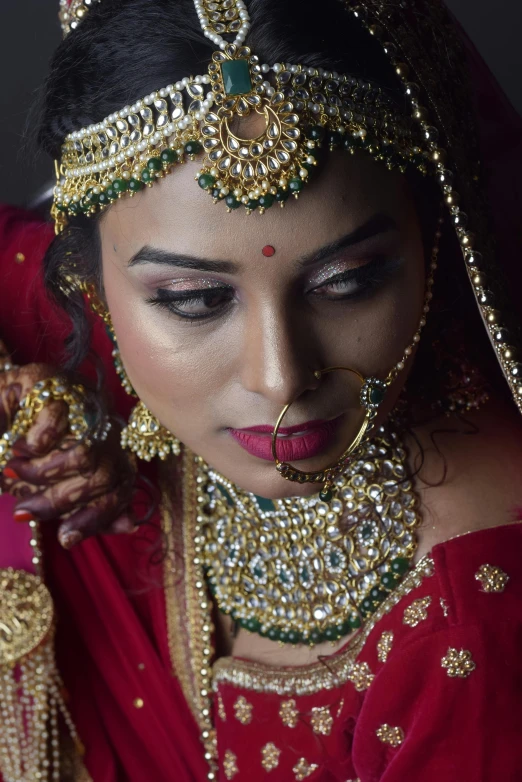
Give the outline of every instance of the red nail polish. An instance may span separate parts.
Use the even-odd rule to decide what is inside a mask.
[[[29,522],[34,520],[33,514],[28,511],[19,509],[21,510],[14,510],[13,517],[15,521],[20,523]]]
[[[3,471],[3,475],[5,478],[12,479],[19,479],[19,475],[11,468],[9,467],[5,467]]]

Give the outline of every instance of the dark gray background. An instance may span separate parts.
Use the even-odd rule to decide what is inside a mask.
[[[52,177],[52,161],[42,157],[36,160],[25,139],[28,109],[34,100],[35,95],[46,74],[50,54],[61,38],[57,18],[58,0],[0,0],[0,187],[0,202],[23,203],[41,189]],[[517,108],[522,114],[522,3],[518,0],[447,0],[448,4],[474,41]]]

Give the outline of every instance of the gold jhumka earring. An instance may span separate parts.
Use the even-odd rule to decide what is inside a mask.
[[[164,427],[148,408],[143,401],[139,400],[131,412],[127,425],[121,431],[121,444],[123,448],[132,452],[145,461],[151,461],[155,456],[165,461],[171,454],[179,456],[181,451],[180,441],[168,430]],[[131,396],[137,397],[122,361],[110,314],[100,300],[94,284],[85,282],[72,275],[65,275],[61,290],[66,294],[73,290],[78,290],[86,295],[91,309],[94,313],[102,318],[113,346],[112,356],[115,368],[124,389]]]

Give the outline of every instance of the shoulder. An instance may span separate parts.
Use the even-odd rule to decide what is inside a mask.
[[[522,772],[522,751],[517,740],[522,731],[522,665],[519,652],[522,639],[522,572],[519,565],[522,537],[522,524],[513,524],[467,534],[436,546],[431,553],[377,611],[372,625],[361,639],[358,660],[372,675],[358,719],[354,752],[365,771],[361,778],[380,780],[418,779],[422,769],[422,780],[492,780],[498,778],[517,778]],[[482,744],[490,746],[491,754],[486,757],[475,751]]]

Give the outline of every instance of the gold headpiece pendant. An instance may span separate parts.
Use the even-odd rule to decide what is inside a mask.
[[[243,205],[248,213],[257,210],[261,213],[276,203],[283,204],[292,193],[297,198],[318,163],[320,148],[324,143],[331,149],[342,147],[351,152],[363,148],[390,167],[404,169],[411,163],[425,173],[433,164],[425,138],[413,119],[400,113],[379,87],[350,76],[297,64],[263,64],[243,43],[251,23],[243,0],[194,1],[204,34],[220,48],[213,55],[206,74],[188,77],[158,90],[93,125],[70,134],[64,142],[55,195],[54,214],[59,230],[65,225],[67,215],[92,214],[126,194],[131,195],[152,184],[179,163],[204,152],[204,162],[196,178],[200,187],[209,192],[215,202],[224,200],[229,212]],[[237,133],[237,121],[254,112],[264,118],[264,130],[256,138],[243,138]],[[231,44],[222,35],[235,35]]]

